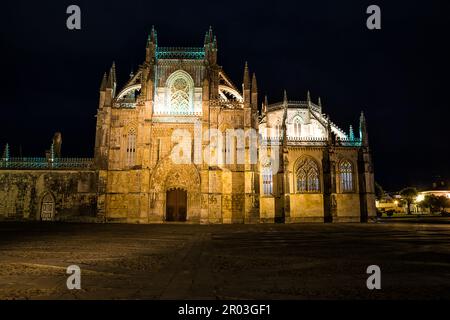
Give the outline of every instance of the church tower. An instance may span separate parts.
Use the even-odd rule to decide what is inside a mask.
[[[104,72],[99,92],[99,103],[97,111],[96,132],[94,159],[97,168],[102,169],[107,169],[107,164],[109,140],[109,130],[111,122],[111,110],[116,88],[116,77],[115,64],[114,61],[107,76]]]

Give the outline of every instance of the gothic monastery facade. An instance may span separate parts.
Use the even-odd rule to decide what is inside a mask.
[[[95,149],[93,159],[61,157],[61,134],[56,134],[51,147],[44,158],[13,157],[6,145],[0,164],[0,219],[12,219],[142,223],[182,222],[189,223],[233,223],[364,222],[375,216],[374,175],[364,115],[360,116],[359,133],[355,135],[351,126],[348,131],[342,130],[323,113],[321,102],[313,103],[308,93],[305,101],[290,101],[285,92],[283,101],[269,104],[267,100],[259,98],[256,78],[245,63],[242,86],[236,86],[217,62],[217,41],[211,30],[206,33],[203,47],[160,47],[154,28],[147,40],[145,59],[123,87],[117,87],[115,64],[104,76],[101,84],[97,114]]]

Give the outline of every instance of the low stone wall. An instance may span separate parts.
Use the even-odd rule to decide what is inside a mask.
[[[76,221],[97,222],[97,172],[90,170],[0,170],[0,219],[19,220],[41,220],[41,213],[42,201],[47,194],[51,196],[46,198],[53,200],[54,206],[53,220],[58,221]]]

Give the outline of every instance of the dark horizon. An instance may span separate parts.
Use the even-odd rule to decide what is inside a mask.
[[[118,90],[125,84],[131,71],[144,61],[146,38],[153,24],[157,30],[159,46],[203,46],[203,35],[211,25],[218,38],[219,63],[237,86],[241,86],[244,63],[248,61],[250,69],[257,76],[260,102],[267,93],[270,103],[280,101],[285,88],[290,100],[304,100],[309,89],[314,103],[321,96],[324,113],[329,114],[333,122],[348,132],[349,124],[357,129],[360,112],[364,110],[368,123],[369,139],[375,165],[375,179],[387,190],[396,190],[411,185],[424,188],[438,175],[445,179],[449,177],[448,119],[447,76],[450,70],[449,51],[445,43],[448,38],[449,20],[446,16],[450,5],[443,1],[412,3],[404,1],[394,3],[361,1],[355,4],[326,1],[302,3],[279,3],[275,6],[238,2],[228,8],[219,3],[181,5],[132,1],[126,3],[106,1],[72,3],[65,0],[57,4],[17,1],[3,5],[4,17],[1,21],[1,48],[2,121],[0,128],[0,146],[3,152],[5,143],[9,143],[12,156],[18,156],[20,147],[24,156],[42,157],[49,146],[54,132],[61,131],[63,141],[62,156],[93,157],[95,130],[95,121],[100,83],[103,75],[115,60],[118,77]],[[71,31],[66,28],[66,9],[71,3],[81,6],[81,31]],[[373,3],[381,7],[382,30],[367,30],[366,25],[366,8]]]

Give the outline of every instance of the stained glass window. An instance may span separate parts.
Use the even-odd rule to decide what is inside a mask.
[[[126,160],[127,167],[128,166],[134,166],[135,164],[136,144],[136,130],[133,128],[129,130],[127,138]]]
[[[182,70],[178,70],[169,77],[168,83],[168,87],[170,91],[170,97],[169,101],[171,113],[183,113],[187,112],[192,111],[192,100],[194,87],[192,79],[189,74]]]
[[[304,157],[306,158],[301,159],[297,167],[296,173],[297,181],[297,192],[305,193],[308,192],[320,192],[319,177],[319,169],[317,164],[314,160],[309,157]]]
[[[273,175],[272,170],[270,166],[266,166],[268,167],[264,167],[262,171],[263,188],[263,192],[265,195],[269,195],[272,194],[273,190]]]
[[[294,136],[296,137],[300,137],[301,133],[301,123],[299,117],[298,117],[294,119]]]
[[[344,160],[340,162],[339,166],[340,178],[341,190],[344,192],[349,192],[353,191],[353,167],[351,162],[347,160]]]

